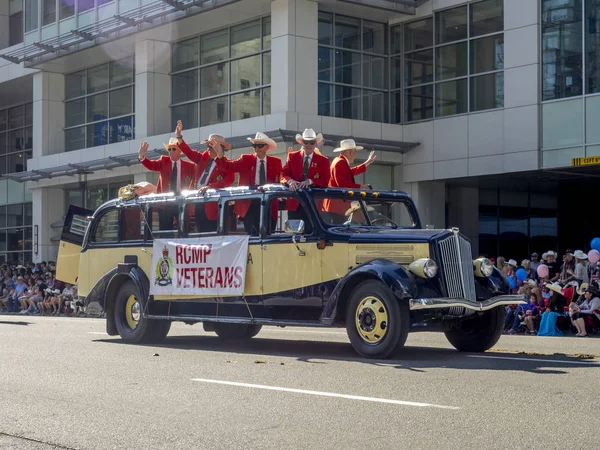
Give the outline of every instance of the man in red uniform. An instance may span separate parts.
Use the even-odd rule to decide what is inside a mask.
[[[149,145],[146,141],[142,142],[138,154],[138,158],[144,167],[152,171],[160,172],[157,188],[157,193],[163,193],[172,192],[179,194],[183,190],[188,189],[193,178],[194,170],[194,164],[189,161],[185,161],[181,159],[181,150],[177,147],[178,142],[177,139],[171,138],[168,144],[163,144],[169,153],[169,156],[162,156],[158,159],[154,160],[150,160],[146,158]],[[159,226],[162,231],[175,229],[178,222],[178,213],[179,209],[177,205],[166,207],[159,214]]]
[[[169,156],[162,156],[154,161],[146,158],[148,150],[149,144],[145,141],[141,143],[138,153],[138,158],[144,167],[152,171],[160,172],[157,188],[157,193],[163,193],[172,192],[179,194],[183,190],[188,189],[194,174],[194,164],[190,162],[181,159],[181,151],[178,147],[178,143],[177,139],[171,138],[168,144],[163,144],[165,148],[169,153]]]
[[[195,163],[195,170],[193,179],[190,186],[191,190],[198,189],[201,194],[205,192],[208,188],[218,189],[228,187],[233,184],[235,177],[234,173],[221,170],[217,167],[213,158],[217,156],[217,149],[230,150],[231,146],[222,136],[215,134],[210,135],[206,141],[201,142],[201,144],[206,144],[208,148],[204,151],[199,151],[191,149],[183,139],[182,133],[183,127],[182,121],[177,121],[176,136],[178,140],[178,147],[189,159]],[[196,203],[195,208],[195,219],[197,232],[212,232],[217,230],[218,209],[216,201],[208,203]]]
[[[282,168],[282,164],[279,158],[267,155],[267,152],[277,148],[276,142],[263,133],[258,132],[254,138],[248,138],[254,149],[255,154],[244,154],[239,158],[233,161],[223,158],[223,149],[217,150],[216,164],[219,169],[239,174],[238,186],[259,186],[274,183],[279,183]],[[260,207],[250,207],[250,201],[236,201],[234,209],[235,214],[243,221],[246,232],[252,235],[258,235],[260,219]],[[272,216],[272,221],[275,222],[277,218],[277,203],[273,201]]]
[[[287,156],[287,160],[285,165],[282,170],[281,179],[281,183],[288,185],[292,191],[312,186],[321,187],[327,187],[330,179],[330,166],[329,159],[315,151],[317,144],[323,139],[321,134],[316,135],[313,129],[306,129],[303,134],[296,137],[298,143],[302,144],[302,149],[297,151],[290,151]],[[287,201],[288,219],[299,219],[304,220],[307,224],[307,220],[304,210],[294,198]]]
[[[369,154],[368,160],[357,166],[351,168],[350,166],[355,160],[356,151],[363,150],[362,146],[356,146],[355,141],[351,139],[340,141],[340,146],[333,151],[341,154],[333,160],[331,167],[331,173],[329,185],[331,187],[362,189],[370,189],[370,186],[356,183],[355,176],[366,172],[366,168],[375,161],[376,157],[374,151]],[[351,200],[324,199],[323,210],[329,213],[330,223],[335,224],[343,224],[346,220],[346,211],[351,208]]]

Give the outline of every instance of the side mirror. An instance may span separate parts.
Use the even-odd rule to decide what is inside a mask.
[[[285,222],[284,230],[286,233],[297,234],[303,234],[305,229],[305,225],[303,220],[289,220]]]

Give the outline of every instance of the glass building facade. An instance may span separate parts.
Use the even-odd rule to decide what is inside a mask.
[[[65,106],[65,135],[66,151],[75,150],[120,142],[134,139],[135,104],[134,99],[134,66],[133,57],[129,57],[66,75]]]
[[[270,49],[271,33],[271,20],[269,16],[178,42],[173,45],[172,58],[172,121],[182,120],[186,127],[193,128],[271,114],[271,53]]]
[[[0,263],[5,261],[16,262],[30,261],[32,246],[32,202],[27,202],[28,196],[24,185],[3,179],[0,183]],[[27,159],[32,158],[33,136],[33,107],[31,103],[0,110],[0,174],[19,172],[27,170]]]
[[[600,0],[542,0],[542,117],[543,130],[542,143],[542,165],[547,168],[571,165],[572,158],[600,156],[600,130],[596,123],[600,113],[600,73],[598,69],[600,61]]]
[[[504,15],[503,0],[483,0],[483,1],[436,12],[434,16],[423,18],[391,27],[383,24],[335,14],[320,12],[319,17],[319,102],[318,113],[322,115],[379,122],[403,123],[504,107]]]

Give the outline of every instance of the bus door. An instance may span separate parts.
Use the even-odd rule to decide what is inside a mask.
[[[56,271],[56,278],[64,283],[76,284],[79,270],[80,254],[84,238],[89,222],[87,218],[92,215],[94,211],[71,205],[68,210],[65,220],[59,244]]]

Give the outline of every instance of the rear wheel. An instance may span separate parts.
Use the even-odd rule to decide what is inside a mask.
[[[467,319],[463,320],[453,328],[445,332],[448,341],[459,351],[472,352],[482,352],[491,348],[498,342],[503,330],[506,311],[504,306],[500,306],[493,309]]]
[[[230,340],[243,339],[249,339],[257,335],[260,331],[262,327],[261,325],[225,323],[215,323],[212,327],[216,334],[222,339]]]
[[[131,281],[127,281],[120,287],[116,297],[114,312],[115,316],[115,322],[119,335],[124,341],[132,343],[156,343],[162,341],[166,336],[170,328],[171,322],[166,320],[156,320],[144,318],[142,314],[142,309],[144,302],[135,284]]]
[[[371,358],[386,358],[390,356],[405,344],[410,326],[408,303],[399,301],[383,283],[375,280],[368,280],[359,284],[350,297],[346,317],[346,327],[349,339],[355,350],[363,356]]]

